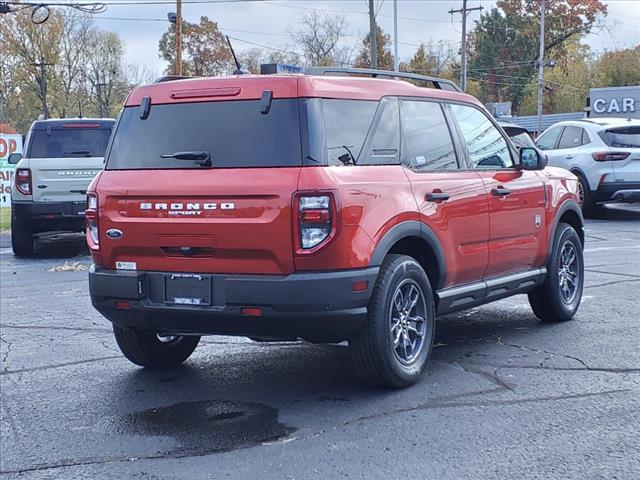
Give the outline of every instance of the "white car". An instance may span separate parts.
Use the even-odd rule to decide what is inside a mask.
[[[547,154],[549,165],[563,167],[574,173],[580,181],[580,197],[584,215],[593,214],[598,203],[626,202],[640,202],[640,120],[620,118],[586,118],[578,120],[560,122],[552,126],[536,139],[537,146]]]
[[[103,166],[103,158],[115,119],[70,119],[40,120],[33,122],[25,143],[25,155],[15,153],[9,156],[9,163],[16,165],[11,194],[11,229],[12,247],[15,255],[30,255],[33,250],[33,238],[35,234],[51,231],[83,231],[85,223],[84,216],[87,186]]]

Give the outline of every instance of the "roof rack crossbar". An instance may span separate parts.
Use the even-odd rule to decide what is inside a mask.
[[[303,72],[308,75],[323,75],[332,74],[357,75],[366,75],[374,78],[379,77],[386,77],[421,81],[432,84],[434,88],[439,89],[461,92],[462,91],[455,82],[445,79],[406,72],[399,72],[384,70],[357,68],[335,67],[306,67]]]

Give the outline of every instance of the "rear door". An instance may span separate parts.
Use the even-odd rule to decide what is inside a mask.
[[[435,231],[443,245],[447,270],[446,286],[457,285],[481,280],[488,265],[489,211],[486,190],[482,180],[476,172],[460,170],[455,144],[447,123],[442,105],[436,102],[404,98],[401,102],[401,114],[403,163],[410,181],[423,222]]]
[[[450,108],[457,123],[465,143],[468,167],[480,176],[488,193],[490,220],[489,257],[485,277],[489,278],[524,270],[542,264],[546,252],[545,207],[546,199],[543,178],[535,171],[527,171],[516,168],[512,153],[507,140],[483,111],[468,105],[451,104]]]
[[[67,122],[41,122],[35,126],[30,133],[26,155],[29,159],[29,166],[32,174],[33,202],[78,202],[79,211],[70,213],[79,213],[84,210],[84,202],[87,188],[90,182],[103,167],[103,158],[111,132],[113,122],[97,121],[88,121],[84,122],[71,121]]]
[[[276,91],[269,111],[265,113],[260,100],[204,101],[189,103],[152,104],[146,117],[139,106],[131,105],[124,108],[108,154],[105,172],[101,175],[97,188],[99,207],[100,248],[104,265],[115,269],[119,262],[134,262],[139,270],[182,272],[284,274],[293,272],[292,219],[292,197],[296,189],[302,161],[297,98],[278,99]],[[121,231],[119,238],[110,238],[105,232]],[[185,152],[190,152],[198,158],[192,160]],[[202,160],[205,152],[210,161]]]

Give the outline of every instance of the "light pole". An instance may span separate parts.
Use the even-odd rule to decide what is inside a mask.
[[[541,133],[542,126],[543,94],[543,84],[544,62],[544,34],[545,12],[545,0],[541,0],[540,38],[540,45],[538,61],[538,74],[537,97],[537,135]]]

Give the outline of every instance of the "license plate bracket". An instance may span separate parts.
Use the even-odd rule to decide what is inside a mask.
[[[165,303],[175,305],[198,306],[207,306],[211,305],[211,280],[209,276],[194,274],[167,274],[165,277]]]

